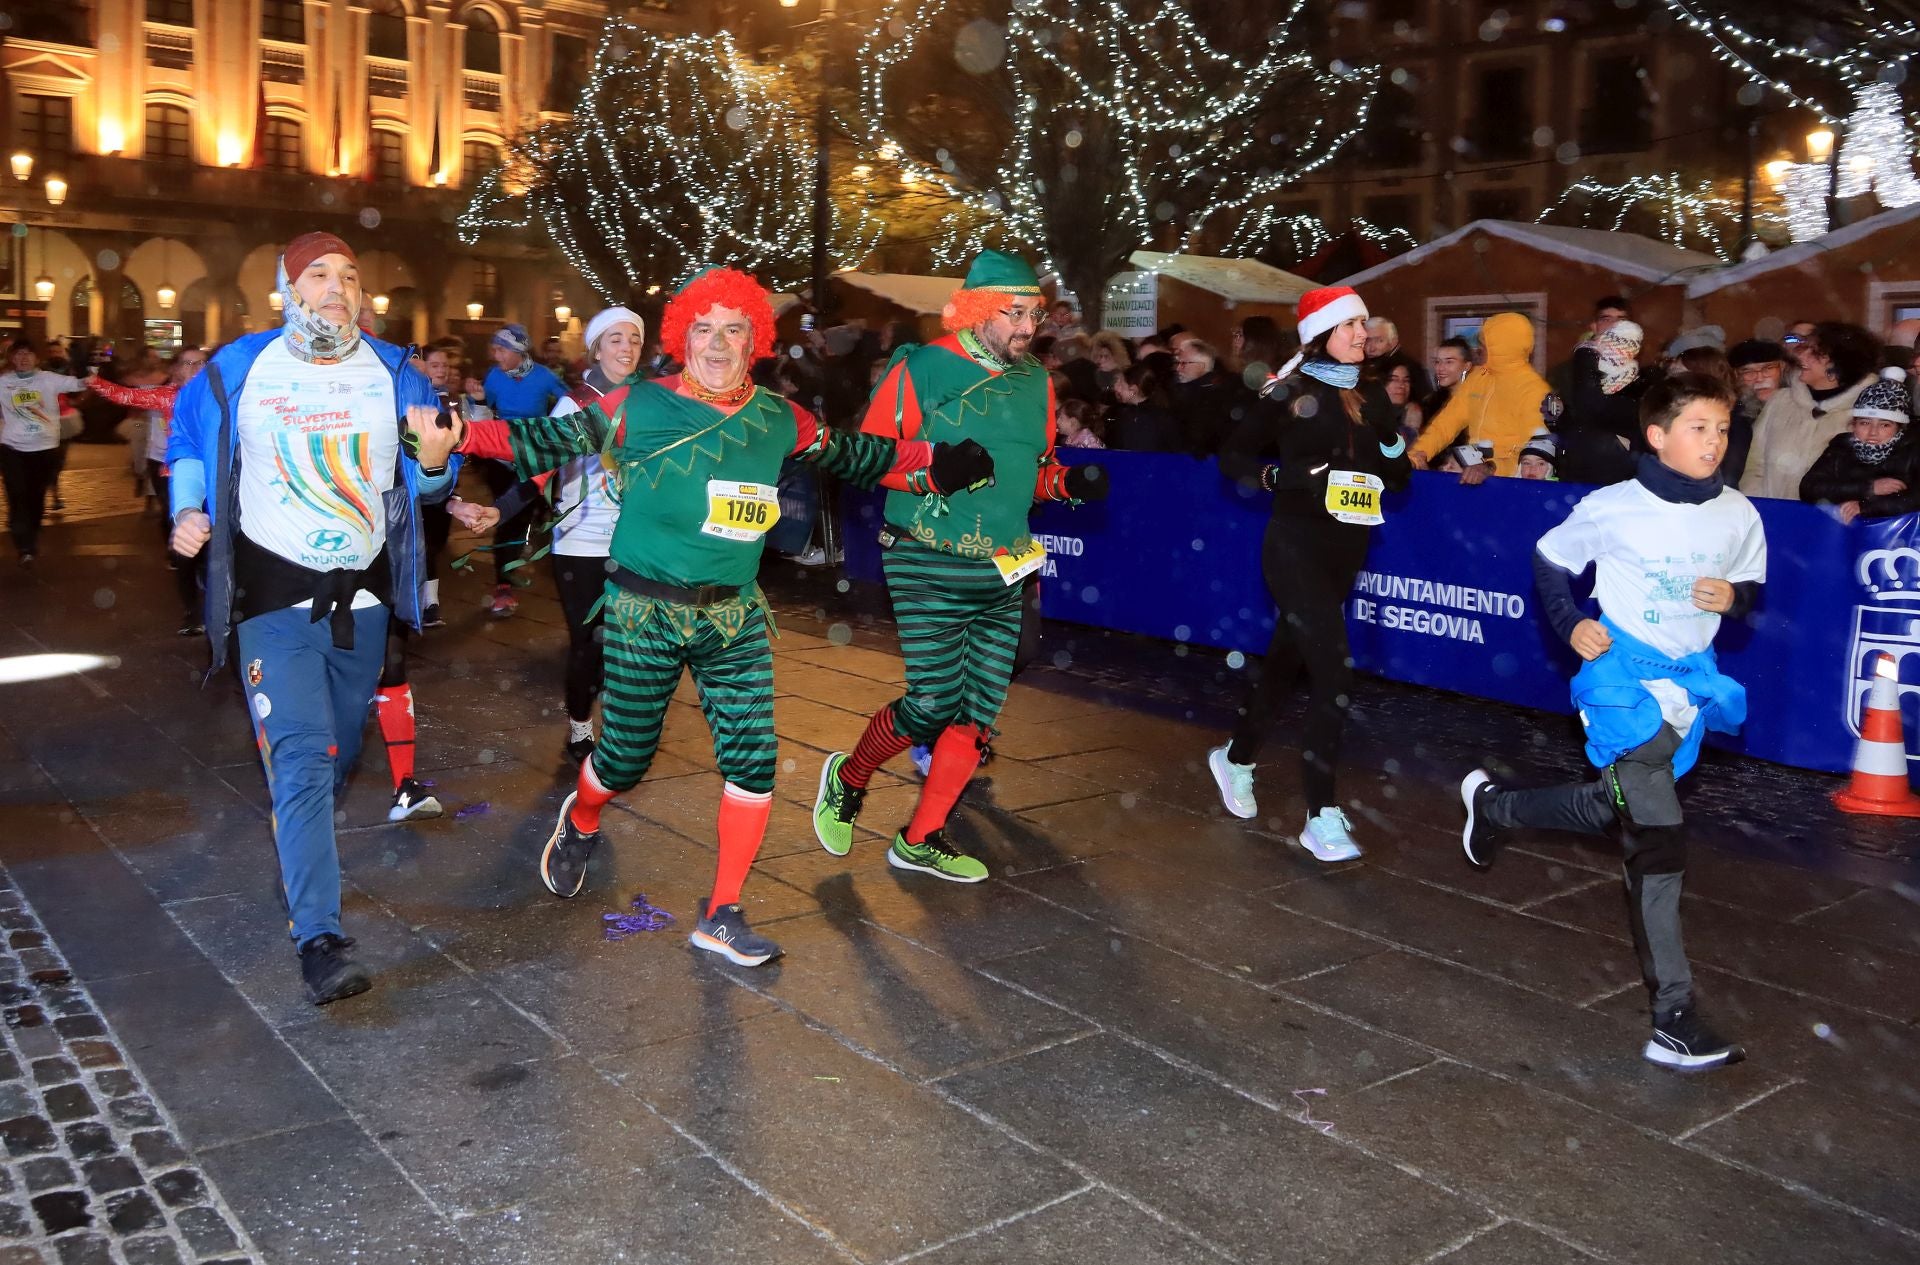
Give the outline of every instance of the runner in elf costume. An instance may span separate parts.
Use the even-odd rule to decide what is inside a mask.
[[[883,563],[906,665],[907,693],[874,715],[854,751],[832,753],[823,766],[814,814],[817,838],[835,856],[850,852],[855,821],[874,771],[912,744],[932,745],[932,759],[914,814],[886,854],[891,866],[968,884],[986,879],[986,865],[956,849],[944,829],[951,811],[980,761],[1006,697],[1021,632],[1022,581],[1043,567],[1046,554],[1027,524],[1033,502],[1103,500],[1108,484],[1098,465],[1063,466],[1054,461],[1054,402],[1048,372],[1026,352],[1047,307],[1037,277],[1026,261],[997,251],[983,251],[942,313],[947,336],[899,354],[871,399],[863,430],[891,437],[949,442],[976,440],[991,454],[998,474],[993,484],[946,495],[887,478]]]
[[[686,365],[685,373],[649,382],[633,378],[611,417],[598,402],[565,416],[474,423],[466,452],[510,457],[524,479],[594,453],[615,472],[620,494],[603,607],[605,636],[602,732],[542,851],[539,874],[550,892],[569,898],[581,890],[606,803],[641,782],[654,755],[670,699],[684,668],[692,668],[725,780],[718,818],[719,869],[710,897],[700,904],[692,944],[742,965],[758,965],[781,953],[777,944],[750,929],[737,902],[769,821],[776,764],[768,606],[755,581],[766,533],[779,517],[777,481],[783,459],[796,455],[858,486],[874,486],[890,472],[924,493],[985,483],[992,476],[992,459],[977,443],[896,442],[873,435],[833,433],[784,398],[755,386],[747,374],[752,361],[772,352],[774,320],[768,292],[744,272],[713,268],[684,287],[665,307],[661,337],[666,352]]]

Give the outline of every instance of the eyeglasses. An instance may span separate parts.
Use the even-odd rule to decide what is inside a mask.
[[[1805,337],[1800,335],[1790,333],[1783,336],[1782,343],[1786,346],[1790,347],[1799,345],[1807,340]]]

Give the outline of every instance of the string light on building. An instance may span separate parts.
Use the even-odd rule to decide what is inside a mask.
[[[1397,253],[1418,246],[1418,240],[1404,228],[1379,226],[1363,218],[1355,218],[1336,231],[1317,216],[1301,213],[1286,213],[1269,206],[1259,208],[1239,221],[1225,248],[1229,255],[1245,257],[1283,254],[1295,259],[1303,259],[1316,253],[1345,232],[1352,232],[1369,244],[1389,253]]]
[[[1827,163],[1768,163],[1768,172],[1785,203],[1790,239],[1795,242],[1811,241],[1825,234],[1830,225],[1827,197],[1831,173]]]
[[[1883,207],[1894,208],[1920,203],[1920,183],[1913,170],[1913,143],[1897,92],[1889,85],[1874,82],[1857,91],[1854,110],[1847,120],[1838,159],[1837,197],[1853,197],[1872,191]]]
[[[1223,229],[1241,244],[1273,235],[1286,219],[1270,209],[1275,196],[1327,164],[1365,127],[1378,81],[1377,68],[1316,61],[1307,31],[1294,29],[1306,6],[1293,3],[1264,34],[1264,42],[1244,59],[1218,47],[1179,0],[1144,8],[1114,0],[1020,0],[1001,26],[952,13],[948,0],[887,0],[861,47],[858,117],[869,152],[900,167],[902,178],[949,200],[934,253],[938,264],[955,263],[971,247],[999,238],[1035,253],[1041,270],[1064,276],[1078,289],[1105,279],[1090,274],[1136,247],[1170,239],[1178,252]],[[1012,108],[1005,121],[1008,141],[987,170],[965,172],[929,126],[927,65],[915,58],[956,60],[967,73],[1002,76]],[[949,122],[977,136],[980,121],[956,112]],[[1285,136],[1273,134],[1275,118],[1287,119]],[[1083,149],[1089,137],[1100,137],[1099,150]]]
[[[1656,235],[1678,247],[1704,249],[1731,263],[1742,216],[1742,201],[1716,192],[1711,180],[1689,183],[1673,172],[1610,183],[1589,177],[1578,180],[1535,220],[1539,223],[1562,223],[1620,231],[1636,212],[1651,217]],[[1783,226],[1777,211],[1758,207],[1753,211],[1756,230],[1778,232]],[[1790,163],[1769,164],[1768,175],[1778,185]]]
[[[472,244],[486,230],[539,223],[593,288],[610,301],[660,277],[679,283],[710,264],[728,264],[752,271],[779,285],[805,278],[814,228],[810,196],[816,155],[810,106],[781,67],[758,64],[741,52],[730,34],[670,36],[614,20],[604,30],[570,125],[538,132],[524,147],[513,183],[524,183],[524,193],[515,196],[505,168],[484,180],[458,221],[462,240]],[[866,210],[835,206],[829,234],[829,257],[857,264],[877,244],[882,224]]]

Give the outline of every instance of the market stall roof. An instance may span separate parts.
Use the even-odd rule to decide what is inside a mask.
[[[938,315],[960,286],[962,282],[957,278],[910,274],[872,273],[847,271],[834,274],[834,279],[864,290],[919,315]]]
[[[1319,283],[1255,260],[1137,250],[1129,258],[1136,267],[1164,275],[1236,303],[1294,304],[1303,294],[1317,287]]]
[[[1905,207],[1887,210],[1809,241],[1796,243],[1780,248],[1758,258],[1727,266],[1695,278],[1688,286],[1687,297],[1700,297],[1728,287],[1743,284],[1780,269],[1797,267],[1812,262],[1824,254],[1862,240],[1875,234],[1920,219],[1920,203]]]
[[[1478,231],[1553,255],[1578,260],[1653,284],[1676,282],[1703,270],[1720,268],[1722,262],[1715,256],[1632,233],[1489,219],[1477,220],[1403,254],[1341,280],[1340,285],[1359,286],[1416,263]]]

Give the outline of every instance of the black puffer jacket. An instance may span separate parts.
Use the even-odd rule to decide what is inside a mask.
[[[1861,516],[1872,518],[1890,517],[1920,510],[1920,437],[1911,426],[1904,428],[1893,449],[1880,464],[1867,464],[1854,454],[1849,433],[1833,437],[1800,484],[1800,497],[1804,502],[1838,504],[1851,501],[1860,502]],[[1872,495],[1872,484],[1882,478],[1893,478],[1907,484],[1904,491],[1886,496]]]
[[[1274,491],[1273,514],[1324,518],[1335,525],[1325,507],[1328,471],[1338,469],[1377,475],[1391,492],[1406,487],[1412,470],[1401,437],[1393,426],[1383,391],[1360,387],[1363,421],[1352,421],[1343,392],[1297,371],[1253,403],[1227,440],[1219,458],[1222,473],[1248,486],[1262,487],[1262,473],[1269,464],[1280,467],[1266,485]],[[1399,456],[1386,457],[1381,445],[1399,446]]]

